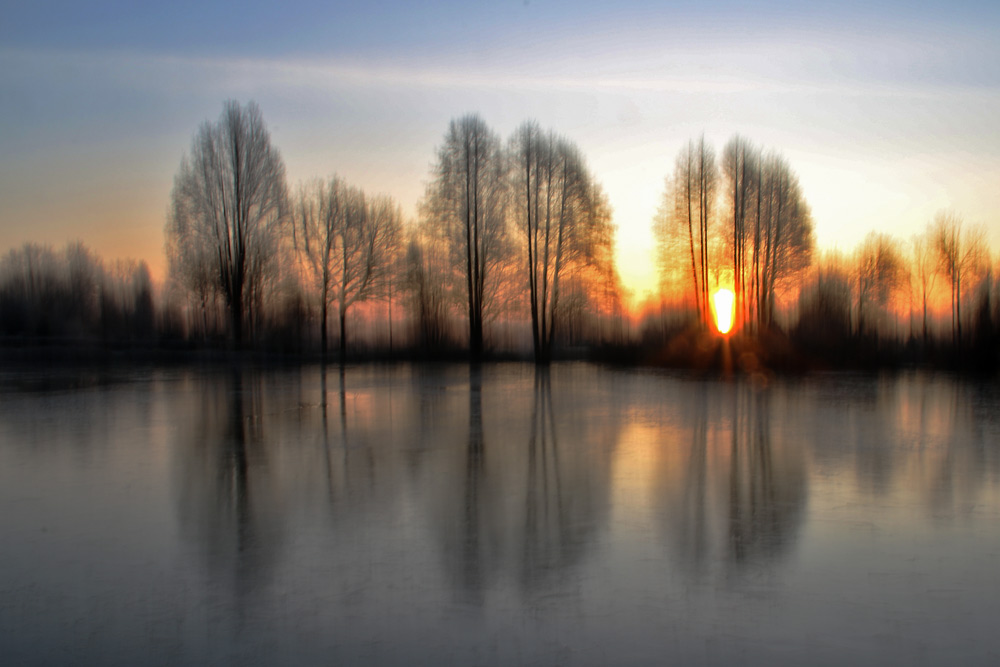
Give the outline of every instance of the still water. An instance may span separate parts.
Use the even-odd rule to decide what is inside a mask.
[[[529,364],[482,366],[315,367],[291,370],[167,370],[0,374],[0,663],[12,665],[263,664],[445,665],[842,664],[996,664],[1000,653],[1000,397],[997,386],[972,384],[941,375],[833,376],[758,384],[569,364],[539,376]]]

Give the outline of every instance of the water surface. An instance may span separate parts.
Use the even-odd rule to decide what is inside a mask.
[[[481,366],[368,366],[337,368],[6,373],[0,377],[0,661],[4,664],[539,664],[996,664],[1000,646],[1000,391],[941,375],[835,376],[761,383],[717,381],[570,363],[540,375],[528,364]]]

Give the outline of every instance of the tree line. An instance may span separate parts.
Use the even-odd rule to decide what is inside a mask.
[[[938,212],[922,232],[903,241],[883,232],[871,231],[852,253],[828,252],[820,258],[797,298],[798,330],[830,346],[833,341],[851,338],[882,348],[904,344],[925,355],[936,350],[955,356],[965,355],[967,363],[984,363],[992,367],[998,362],[1000,310],[997,295],[1000,286],[994,268],[995,260],[988,246],[985,227],[968,224],[954,211]]]
[[[653,223],[660,288],[660,309],[646,320],[646,338],[674,335],[668,323],[698,322],[705,329],[713,324],[709,294],[724,286],[734,291],[736,330],[743,336],[783,330],[800,347],[850,364],[849,354],[881,351],[917,361],[945,345],[953,358],[974,347],[977,359],[996,366],[1000,317],[994,263],[983,226],[966,226],[958,213],[943,211],[905,243],[883,232],[871,231],[853,252],[830,251],[820,254],[815,250],[810,210],[792,167],[779,153],[766,150],[738,134],[727,142],[719,158],[704,137],[689,141],[678,153],[673,171],[667,178],[661,205]]]
[[[225,334],[237,348],[265,334],[264,329],[293,328],[302,323],[319,330],[319,350],[328,351],[330,314],[336,313],[340,358],[348,354],[349,316],[354,309],[388,307],[389,345],[393,347],[393,306],[408,305],[408,344],[430,349],[464,344],[472,359],[481,359],[498,331],[497,319],[530,321],[531,347],[536,361],[548,363],[557,340],[593,338],[601,318],[621,313],[621,297],[613,259],[614,233],[608,201],[577,147],[567,139],[527,121],[506,142],[475,113],[452,120],[439,147],[417,221],[406,222],[399,206],[387,195],[372,196],[336,176],[302,183],[290,194],[280,153],[273,147],[258,106],[229,101],[217,122],[202,124],[176,176],[165,230],[170,284],[181,299],[192,337],[219,336],[219,309],[225,310]],[[284,334],[309,339],[309,331],[299,330]],[[464,336],[454,325],[464,321]]]
[[[219,118],[198,127],[176,173],[164,233],[168,269],[164,286],[153,286],[146,264],[129,260],[105,263],[79,242],[59,251],[29,243],[0,259],[0,334],[7,340],[84,339],[212,349],[260,349],[327,354],[335,340],[338,354],[467,355],[470,359],[521,350],[543,365],[561,353],[579,356],[584,349],[664,346],[682,330],[704,338],[713,327],[711,292],[727,286],[735,293],[735,339],[785,335],[801,348],[832,356],[863,341],[873,345],[976,346],[994,349],[1000,302],[984,229],[965,226],[957,213],[942,213],[908,244],[874,231],[852,253],[816,252],[810,208],[791,164],[781,155],[737,134],[718,153],[703,136],[689,141],[678,151],[653,222],[660,306],[634,321],[627,316],[614,260],[615,229],[609,200],[578,147],[570,139],[527,120],[505,139],[474,113],[451,120],[436,151],[416,219],[409,220],[389,195],[368,193],[335,174],[288,186],[282,153],[274,146],[258,105],[227,101]]]
[[[153,285],[147,263],[121,259],[107,264],[81,242],[74,242],[57,251],[50,247],[31,243],[12,249],[0,259],[0,335],[8,339],[48,339],[65,342],[102,341],[111,344],[138,340],[152,341],[157,332]]]

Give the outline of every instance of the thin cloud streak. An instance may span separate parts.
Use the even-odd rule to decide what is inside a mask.
[[[568,65],[557,63],[549,73],[519,73],[508,65],[501,69],[435,65],[403,65],[330,59],[215,57],[112,52],[70,52],[9,49],[0,51],[0,61],[7,73],[2,78],[46,80],[76,70],[152,92],[173,93],[188,91],[288,89],[390,88],[404,90],[441,90],[484,89],[513,92],[640,93],[694,95],[736,95],[745,93],[822,95],[882,98],[934,99],[943,96],[971,96],[986,100],[1000,100],[1000,87],[987,82],[911,81],[888,81],[851,79],[848,73],[829,68],[827,72],[805,71],[805,65],[781,68],[753,61],[763,60],[758,52],[749,60],[737,52],[722,55],[682,54],[676,64],[664,63],[668,58],[660,57],[637,72],[587,74],[566,73],[560,70],[594,71],[585,64]],[[783,60],[799,63],[811,59],[810,49],[804,46],[800,55],[782,49]],[[601,64],[604,69],[613,69],[614,61]]]

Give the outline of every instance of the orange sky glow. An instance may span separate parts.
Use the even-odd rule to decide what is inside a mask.
[[[444,8],[416,15],[407,5],[331,16],[325,6],[314,6],[307,22],[283,15],[249,15],[230,31],[201,32],[173,14],[125,15],[118,24],[96,22],[88,32],[77,28],[93,18],[68,11],[63,24],[22,7],[0,29],[0,85],[6,92],[0,135],[0,251],[32,241],[57,246],[80,239],[106,259],[130,257],[147,261],[156,280],[164,278],[163,230],[174,174],[200,123],[217,118],[224,99],[256,100],[286,164],[289,184],[336,173],[369,192],[391,194],[413,220],[449,119],[475,111],[505,139],[523,120],[534,119],[577,143],[615,211],[617,267],[633,308],[658,295],[651,226],[679,148],[702,133],[718,152],[736,132],[787,158],[812,209],[817,246],[849,254],[872,228],[908,243],[941,209],[955,210],[970,224],[984,225],[991,248],[1000,248],[1000,80],[992,63],[1000,62],[1000,47],[991,30],[994,8],[960,3],[943,16],[926,7],[908,17],[860,3],[826,15],[768,5],[746,16],[731,2],[670,9],[631,1],[611,12],[601,3],[575,3],[571,20],[557,5],[506,3],[473,11],[460,26]],[[483,28],[458,37],[469,25]]]

